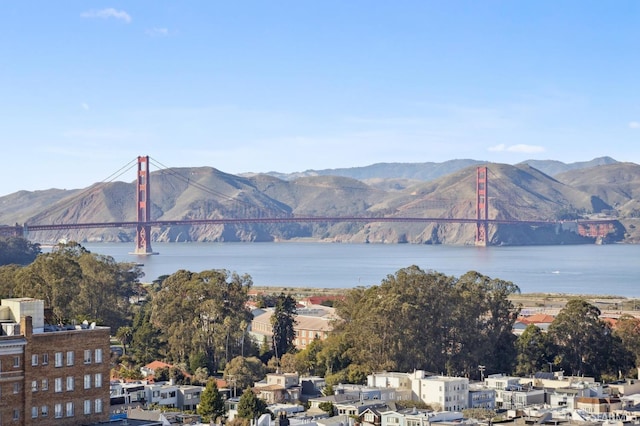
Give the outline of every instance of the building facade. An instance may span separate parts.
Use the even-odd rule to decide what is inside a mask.
[[[52,327],[44,324],[44,302],[38,299],[20,298],[16,299],[3,299],[0,303],[0,324],[2,328],[0,339],[0,424],[25,425],[81,425],[108,420],[109,414],[110,328],[86,324],[78,326]]]

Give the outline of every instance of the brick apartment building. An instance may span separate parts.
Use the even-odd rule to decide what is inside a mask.
[[[0,425],[85,425],[109,420],[109,410],[110,328],[86,324],[79,326],[55,327],[44,324],[44,301],[30,298],[1,299],[0,307]]]

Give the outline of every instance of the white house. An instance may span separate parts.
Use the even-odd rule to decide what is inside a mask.
[[[468,378],[459,377],[437,376],[430,376],[422,378],[413,378],[412,389],[417,398],[427,404],[435,405],[436,403],[444,411],[461,411],[468,408],[468,404],[469,382]]]

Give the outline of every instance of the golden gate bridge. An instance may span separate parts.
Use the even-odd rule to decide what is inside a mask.
[[[136,228],[136,246],[133,253],[137,255],[158,254],[153,252],[151,245],[151,228],[181,225],[218,225],[306,223],[391,223],[395,222],[414,223],[445,223],[474,224],[476,233],[475,242],[477,246],[488,246],[488,226],[504,224],[511,225],[550,226],[564,224],[564,220],[532,220],[490,219],[488,215],[489,183],[487,166],[478,166],[476,173],[476,182],[475,217],[467,218],[376,216],[299,216],[291,214],[266,217],[250,217],[242,218],[236,217],[201,219],[151,220],[149,156],[138,156],[137,160],[136,209],[137,216],[136,221],[41,224],[29,224],[10,226],[0,225],[0,236],[18,236],[25,237],[31,231],[74,230],[96,228]],[[594,238],[603,238],[615,230],[615,220],[605,219],[575,219],[579,235]]]

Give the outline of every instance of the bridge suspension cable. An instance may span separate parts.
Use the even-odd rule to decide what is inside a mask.
[[[188,186],[192,186],[209,194],[223,199],[229,201],[244,205],[248,207],[257,207],[253,203],[245,201],[239,198],[230,196],[193,180],[179,173],[172,168],[168,167],[150,156],[150,164],[152,164],[163,172],[165,172],[187,184]],[[264,209],[268,211],[266,212],[281,213],[283,212],[271,209]]]
[[[56,203],[51,210],[45,211],[46,215],[45,218],[50,217],[74,205],[79,200],[98,191],[107,184],[114,181],[130,170],[135,167],[137,163],[137,159],[133,159],[116,171],[100,182],[92,184],[92,185],[66,199],[63,199],[61,203]]]

